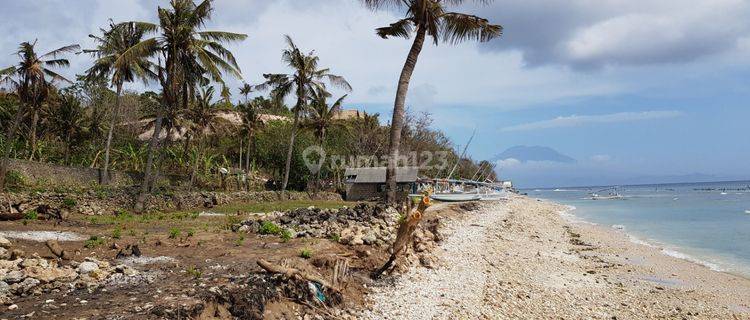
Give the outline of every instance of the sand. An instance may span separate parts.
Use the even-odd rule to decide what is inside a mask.
[[[567,220],[559,214],[566,208],[556,204],[519,196],[502,203],[485,203],[480,210],[446,224],[449,235],[438,250],[439,264],[434,270],[415,267],[392,281],[379,284],[368,297],[369,307],[360,317],[371,319],[750,319],[750,280],[737,275],[714,271],[702,265],[665,255],[660,248],[632,242],[621,230]]]

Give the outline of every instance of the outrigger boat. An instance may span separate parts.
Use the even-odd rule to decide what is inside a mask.
[[[610,187],[612,188],[608,188],[600,190],[596,192],[590,193],[590,200],[620,200],[624,199],[624,196],[623,196],[617,192],[617,188],[615,187]],[[608,192],[604,195],[603,192]]]

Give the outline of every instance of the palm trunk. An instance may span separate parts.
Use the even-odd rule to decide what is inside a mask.
[[[30,129],[30,137],[31,153],[28,160],[32,161],[36,151],[37,136],[36,138],[37,125],[39,119],[38,108],[34,107],[31,126]]]
[[[149,192],[152,192],[157,183],[160,178],[161,169],[163,168],[164,155],[171,142],[171,132],[173,127],[168,125],[165,138],[159,149],[160,150],[158,159],[156,162],[156,171],[153,177],[149,187]]]
[[[250,173],[250,161],[251,147],[253,143],[252,134],[251,132],[248,136],[247,150],[246,154],[245,163],[245,169],[248,174]]]
[[[102,170],[102,174],[100,183],[103,185],[108,185],[110,181],[109,176],[109,169],[110,155],[111,145],[113,138],[114,129],[117,123],[119,115],[119,111],[121,106],[121,100],[122,84],[118,82],[117,87],[117,92],[116,103],[111,120],[110,121],[110,125],[105,146],[105,153],[104,164]]]
[[[192,171],[190,177],[189,191],[190,189],[191,191],[193,187],[195,182],[198,170],[200,159],[201,161],[202,155],[202,149],[203,149],[202,145],[202,140],[198,140],[196,144],[197,148],[196,152],[197,152],[195,159],[192,165]]]
[[[426,29],[418,27],[418,30],[412,46],[408,55],[399,80],[392,119],[391,126],[390,137],[389,160],[386,175],[387,199],[388,203],[396,203],[396,199],[397,181],[395,180],[397,163],[399,158],[399,151],[405,111],[404,106],[409,87],[409,83],[415,68],[418,58],[423,46],[426,34]]]
[[[23,117],[24,107],[23,109],[24,103],[20,104],[13,121],[11,125],[7,128],[5,144],[5,148],[3,152],[2,160],[0,163],[0,193],[4,190],[5,186],[5,182],[6,174],[8,170],[10,154],[14,143],[18,127]]]
[[[297,134],[299,122],[300,114],[299,108],[295,113],[288,151],[286,160],[285,165],[285,169],[283,178],[282,183],[281,198],[284,199],[285,194],[288,184],[289,177],[291,166],[291,161],[293,154],[294,146]]]
[[[155,125],[154,132],[149,143],[147,157],[147,161],[143,179],[141,183],[141,187],[134,206],[135,212],[143,212],[145,201],[148,195],[148,191],[150,183],[151,173],[153,162],[154,154],[157,150],[159,137],[161,130],[164,111],[160,105],[157,115]]]
[[[243,140],[245,140],[241,138],[240,140],[239,155],[239,167],[240,171],[243,171],[243,163],[244,165],[243,158],[243,152],[244,150],[243,145]]]

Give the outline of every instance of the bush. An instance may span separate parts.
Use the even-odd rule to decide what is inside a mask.
[[[9,190],[15,190],[20,189],[28,185],[26,177],[20,172],[15,170],[9,170],[6,174],[5,180],[6,186]]]
[[[113,231],[112,237],[115,239],[120,239],[122,236],[122,228],[119,226],[117,226]]]
[[[169,232],[169,237],[170,239],[174,239],[181,235],[181,230],[177,228],[171,228]]]
[[[300,253],[300,257],[305,259],[309,259],[311,258],[313,254],[311,250],[309,249],[303,249]]]
[[[282,233],[282,231],[281,227],[270,221],[263,221],[261,225],[259,232],[261,235],[277,235]]]
[[[281,232],[281,238],[283,242],[288,242],[292,237],[292,233],[290,230],[286,229]]]
[[[24,215],[24,219],[27,220],[38,220],[38,214],[36,210],[32,210],[30,211],[25,213]]]
[[[70,208],[74,208],[77,204],[76,200],[71,198],[65,198],[63,201],[63,206],[70,209]]]
[[[87,248],[92,249],[103,244],[104,244],[104,238],[97,236],[93,235],[89,239],[85,241],[84,246]]]

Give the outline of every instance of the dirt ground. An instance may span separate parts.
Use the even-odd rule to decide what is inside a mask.
[[[359,309],[365,304],[364,295],[372,285],[369,275],[389,257],[385,249],[364,245],[352,246],[339,244],[336,239],[298,238],[286,241],[279,236],[251,234],[233,232],[231,226],[245,219],[257,217],[258,213],[242,213],[226,215],[200,215],[196,213],[167,213],[138,216],[126,214],[119,216],[74,216],[62,222],[22,220],[0,222],[0,231],[61,231],[77,233],[83,236],[84,241],[61,241],[59,245],[72,254],[71,261],[60,261],[61,266],[92,257],[112,264],[129,263],[143,275],[150,275],[153,281],[117,286],[104,285],[92,290],[71,288],[16,298],[12,301],[17,307],[11,310],[1,306],[0,319],[32,318],[36,319],[152,319],[198,317],[202,319],[227,319],[227,301],[205,302],[217,288],[225,288],[230,284],[239,289],[256,281],[268,281],[258,275],[268,275],[256,264],[260,258],[282,266],[295,268],[330,280],[336,260],[345,259],[348,263],[349,276],[341,286],[341,302],[333,309],[340,310]],[[291,299],[265,301],[262,315],[264,319],[339,318],[348,314]],[[15,248],[20,249],[28,256],[36,255],[51,260],[57,259],[42,241],[11,239]],[[123,260],[116,259],[118,252],[130,245],[137,245],[143,255],[139,259]],[[425,216],[426,220],[458,214],[444,205],[437,205]]]

